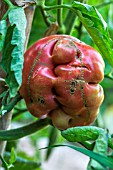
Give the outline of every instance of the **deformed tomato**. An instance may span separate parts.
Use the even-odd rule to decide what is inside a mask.
[[[23,72],[23,80],[22,85],[20,89],[20,94],[25,100],[27,107],[31,114],[39,118],[50,117],[52,121],[53,125],[60,129],[66,129],[70,127],[79,126],[83,126],[91,124],[96,118],[98,114],[99,108],[103,100],[104,96],[103,89],[98,83],[102,81],[104,76],[104,62],[100,54],[96,50],[75,38],[71,36],[67,35],[53,35],[41,39],[35,43],[26,51],[25,56]]]

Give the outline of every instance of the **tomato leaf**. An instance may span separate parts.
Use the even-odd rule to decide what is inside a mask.
[[[62,136],[67,140],[71,142],[80,142],[92,140],[96,140],[98,137],[100,133],[104,131],[102,128],[100,128],[93,126],[78,126],[80,127],[75,127],[69,128],[66,130],[61,131]]]
[[[11,67],[12,57],[11,55],[14,48],[14,47],[11,43],[12,35],[13,37],[14,26],[9,26],[7,31],[5,40],[3,49],[2,54],[2,60],[1,64],[3,68],[7,75],[6,74],[6,78],[5,80],[8,86],[9,86],[10,92],[12,95],[12,97],[14,93],[15,94],[18,87],[18,84],[15,78],[14,73],[15,72],[11,71]]]
[[[4,44],[6,32],[7,30],[6,20],[1,20],[0,23],[0,52],[2,49]]]
[[[37,170],[38,169],[39,170],[39,168],[41,164],[41,163],[36,162],[34,161],[30,161],[26,159],[20,158],[22,157],[17,156],[16,158],[16,162],[14,162],[14,166],[9,169],[12,170],[20,170],[20,166],[21,168],[21,170],[26,170],[24,169],[31,170]],[[6,161],[10,161],[9,160],[11,156],[12,155],[8,152],[5,152],[4,156]]]
[[[94,152],[104,155],[107,155],[108,145],[108,137],[106,129],[105,131],[104,131],[101,133],[100,134],[96,141],[95,140],[95,145],[93,149]],[[93,170],[91,169],[95,170],[99,169],[100,170],[105,170],[105,168],[101,166],[98,162],[92,159],[91,159],[89,163],[87,169],[89,170]]]
[[[16,154],[14,148],[12,148],[11,151],[10,159],[9,160],[9,164],[12,165],[16,160]]]
[[[56,128],[52,127],[50,127],[50,132],[49,136],[48,147],[49,148],[49,146],[54,145],[56,142],[58,135],[58,130]],[[46,153],[46,160],[48,160],[51,154],[52,150],[51,149],[48,149]]]
[[[95,44],[96,44],[100,51],[104,59],[105,57],[106,59],[113,68],[113,51],[112,47],[113,43],[111,39],[110,38],[106,23],[99,12],[98,11],[94,6],[89,6],[91,5],[84,4],[74,1],[72,5],[73,9],[75,9],[75,12],[78,16],[84,26],[92,38]]]
[[[113,158],[100,154],[94,152],[83,148],[78,147],[74,145],[73,147],[73,145],[61,144],[59,145],[54,145],[48,148],[61,147],[62,145],[62,147],[66,146],[64,147],[68,147],[78,151],[90,157],[98,162],[104,167],[108,167],[113,168]],[[49,147],[44,147],[46,148],[40,148],[42,149],[46,149]]]
[[[22,82],[22,72],[24,57],[23,59],[24,48],[25,36],[26,20],[24,12],[25,11],[21,8],[14,8],[13,10],[12,8],[8,14],[8,16],[10,24],[7,31],[6,36],[2,53],[2,62],[1,64],[3,68],[7,74],[6,79],[6,83],[8,84],[10,91],[10,96],[13,97],[15,96]]]
[[[69,128],[66,130],[61,131],[61,135],[67,140],[71,142],[82,142],[89,141],[93,141],[97,140],[100,134],[103,133],[103,135],[106,131],[107,130],[94,126],[77,126],[79,127],[75,127]],[[113,145],[110,134],[108,134],[108,143],[109,147],[113,149]]]

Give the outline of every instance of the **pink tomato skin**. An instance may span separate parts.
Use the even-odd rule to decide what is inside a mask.
[[[23,75],[22,80],[22,84],[20,90],[20,94],[24,99],[26,103],[28,109],[31,114],[39,118],[50,117],[54,126],[62,130],[72,127],[89,125],[94,122],[98,114],[100,105],[101,105],[104,98],[103,88],[98,84],[103,80],[104,76],[104,62],[100,54],[94,49],[90,46],[71,36],[67,35],[52,35],[45,38],[39,40],[35,43],[26,51],[24,59]]]

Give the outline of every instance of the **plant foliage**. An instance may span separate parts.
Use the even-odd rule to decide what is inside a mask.
[[[25,11],[21,8],[13,8],[15,9],[11,9],[8,14],[8,18],[10,23],[10,25],[7,30],[6,35],[2,52],[2,60],[1,64],[7,75],[6,76],[6,82],[9,87],[10,91],[10,96],[13,97],[15,96],[22,82],[22,71],[24,58],[23,60],[24,49],[25,37],[26,22],[26,18],[24,12]]]

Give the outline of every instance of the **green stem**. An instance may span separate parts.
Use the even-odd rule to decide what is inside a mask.
[[[12,99],[10,103],[7,104],[2,106],[1,113],[1,115],[4,111],[5,114],[11,111],[17,103],[17,102],[21,100],[22,98],[19,93],[15,96],[16,97]]]
[[[15,7],[11,2],[10,0],[4,0],[4,1],[9,7],[10,8],[14,8]]]
[[[0,158],[5,169],[6,170],[10,169],[8,167],[8,165],[6,161],[5,161],[1,155],[0,154]]]
[[[65,19],[64,24],[66,29],[65,34],[70,34],[71,31],[74,25],[74,22],[76,18],[75,12],[74,14],[70,9]]]
[[[32,165],[36,165],[34,166],[38,168],[35,169],[40,170],[38,169],[41,165],[41,163],[36,161],[36,162],[33,160],[29,160],[25,158],[21,157],[17,155],[16,156],[16,162],[14,164],[15,168],[14,167],[10,169],[13,169],[11,170],[15,169],[16,167],[16,163],[18,163],[20,167],[21,164],[23,166],[22,170],[24,168],[28,166],[26,165],[31,165],[31,167],[35,167]],[[8,160],[11,158],[11,153],[6,151],[5,150],[4,157],[7,161]],[[33,170],[32,168],[31,170]],[[24,166],[25,164],[25,167]],[[28,168],[26,168],[26,169],[27,169]],[[30,169],[30,168],[29,167],[29,169]]]
[[[43,9],[46,11],[57,9],[65,8],[70,10],[74,12],[75,14],[75,10],[70,6],[72,5],[62,4],[61,5],[47,6],[46,5]],[[60,25],[62,25],[61,28],[61,30],[59,30],[59,33],[64,33],[65,31],[65,29],[63,27],[61,17],[59,18],[57,18]],[[60,13],[60,15],[61,15],[61,14]]]
[[[97,8],[101,8],[107,5],[109,5],[113,3],[113,0],[112,1],[106,2],[100,4],[95,6]]]
[[[27,111],[27,108],[20,108],[19,106],[15,106],[14,110],[15,109],[17,112],[21,111],[19,112],[23,112]]]
[[[104,75],[105,78],[109,78],[109,79],[113,80],[113,76],[109,75]]]
[[[50,10],[58,9],[62,8],[66,8],[69,9],[75,13],[77,13],[77,10],[74,10],[71,5],[63,4],[59,5],[49,6],[44,6],[43,9],[47,11]],[[108,5],[112,3],[113,3],[113,1],[109,1],[111,2],[106,2],[95,6],[96,8],[100,8],[106,5]]]
[[[57,9],[64,8],[71,9],[73,12],[73,7],[72,9],[71,5],[62,4],[60,5],[49,6],[45,6],[44,9],[45,10],[47,10],[45,11]]]
[[[11,9],[15,8],[15,7],[10,0],[2,0],[8,5],[8,9],[2,18],[2,20],[6,20],[8,14],[10,10]]]
[[[18,109],[14,108],[16,111],[17,112],[12,115],[12,119],[15,119],[16,118],[27,111],[26,107],[25,109]]]
[[[46,119],[41,119],[25,126],[15,129],[7,130],[1,130],[0,133],[0,140],[5,141],[5,140],[8,141],[15,140],[31,134],[38,131],[46,126],[50,124],[50,119],[48,118],[44,118]]]
[[[37,6],[43,7],[45,4],[45,0],[40,0],[36,1]]]
[[[61,8],[57,10],[57,20],[60,27],[62,26],[62,8]],[[63,0],[58,0],[58,5],[62,5],[63,4]]]
[[[45,22],[47,26],[50,26],[50,21],[48,19],[49,16],[47,14],[45,10],[44,12],[44,8],[43,10],[42,6],[39,6],[41,13]]]
[[[80,39],[82,34],[82,22],[80,22],[78,27],[75,27],[75,29],[77,29],[78,34],[77,38]]]

